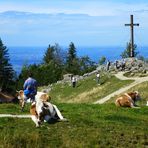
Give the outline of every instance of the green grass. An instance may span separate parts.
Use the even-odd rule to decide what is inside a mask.
[[[24,112],[21,112],[21,106],[20,108],[19,104],[3,103],[5,104],[0,104],[0,114],[28,114],[29,112],[30,104],[26,104]]]
[[[28,147],[28,148],[32,147],[36,148],[49,147],[65,147],[69,148],[69,147],[73,148],[80,147],[93,147],[91,148],[98,147],[102,148],[111,147],[118,147],[139,148],[148,146],[148,130],[147,126],[148,120],[148,111],[146,107],[140,109],[118,108],[113,104],[96,105],[82,104],[58,104],[59,109],[62,110],[62,114],[70,121],[68,122],[59,122],[54,124],[50,124],[44,123],[41,128],[35,128],[35,126],[31,119],[4,118],[0,118],[0,131],[1,129],[0,139],[1,147],[12,148],[24,148]],[[8,107],[6,104],[0,104],[0,111],[2,113],[1,108]]]
[[[122,87],[127,85],[134,81],[128,80],[122,81],[113,76],[109,76],[105,75],[101,77],[101,85],[97,85],[96,83],[95,76],[88,77],[87,79],[82,80],[77,83],[77,87],[76,88],[72,88],[72,86],[67,83],[65,84],[58,84],[54,85],[52,91],[50,92],[51,98],[52,96],[53,101],[57,102],[66,103],[91,103],[106,96]]]

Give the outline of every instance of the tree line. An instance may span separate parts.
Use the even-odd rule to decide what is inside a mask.
[[[11,64],[7,47],[3,44],[2,40],[0,38],[0,91],[11,91],[18,89],[22,89],[23,84],[27,77],[29,71],[30,72],[31,72],[36,80],[37,80],[39,86],[47,85],[53,83],[57,82],[59,80],[63,79],[63,75],[69,73],[75,75],[82,75],[86,73],[90,72],[96,69],[97,65],[94,61],[93,61],[87,56],[78,57],[77,54],[76,48],[73,42],[70,43],[67,51],[63,50],[57,43],[54,45],[49,45],[46,51],[43,56],[42,63],[38,64],[24,65],[19,75],[17,76]],[[130,52],[131,44],[127,43],[126,49],[121,53],[121,58],[126,58],[130,57]],[[106,57],[102,56],[99,60],[98,62],[100,65],[105,63],[106,59]],[[135,45],[134,46],[135,57],[139,54],[136,50],[137,50],[137,46]],[[143,57],[140,58],[143,59]]]

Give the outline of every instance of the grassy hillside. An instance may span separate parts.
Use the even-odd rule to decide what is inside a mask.
[[[35,126],[31,119],[4,118],[0,118],[0,127],[1,131],[0,138],[1,147],[14,148],[19,147],[23,148],[30,147],[36,147],[40,148],[45,147],[65,147],[69,148],[69,147],[73,148],[80,147],[100,147],[104,148],[109,147],[127,147],[131,148],[148,146],[148,130],[147,126],[148,120],[148,116],[147,118],[148,111],[146,107],[139,109],[118,108],[113,104],[95,105],[83,104],[58,104],[59,107],[63,114],[70,122],[59,122],[54,124],[50,124],[44,123],[41,128],[35,128]],[[1,106],[8,107],[7,105],[1,103],[0,108],[1,111]]]
[[[58,122],[53,124],[43,123],[42,128],[35,128],[35,124],[33,123],[31,119],[5,118],[0,118],[0,131],[1,129],[0,140],[1,145],[0,147],[4,148],[28,148],[32,147],[37,148],[52,147],[69,148],[90,147],[109,148],[113,147],[122,148],[126,147],[131,148],[142,148],[148,147],[148,130],[147,126],[148,120],[148,109],[145,105],[147,98],[148,94],[147,90],[148,86],[148,82],[138,85],[130,90],[138,90],[144,100],[139,103],[143,106],[139,109],[121,108],[115,106],[113,102],[115,98],[112,98],[109,102],[102,105],[89,104],[122,87],[127,85],[133,81],[121,81],[114,77],[104,75],[101,80],[102,85],[97,85],[94,76],[88,78],[82,81],[78,82],[77,87],[73,88],[67,84],[62,85],[60,84],[54,85],[52,90],[50,94],[53,97],[52,102],[54,102],[62,112],[62,113],[70,122]],[[20,108],[18,104],[0,104],[0,114],[4,113],[15,114],[29,114],[29,103],[25,108],[25,112],[20,112]]]
[[[65,84],[56,84],[54,85],[52,90],[50,93],[51,96],[55,102],[70,103],[91,103],[97,100],[102,98],[118,89],[127,85],[134,81],[128,80],[122,81],[113,76],[109,75],[105,75],[101,76],[100,84],[102,85],[97,85],[95,78],[95,76],[92,76],[78,82],[76,88],[72,88],[72,86],[67,83]]]

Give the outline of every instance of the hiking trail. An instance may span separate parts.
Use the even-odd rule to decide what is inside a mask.
[[[142,83],[143,82],[148,81],[148,76],[146,77],[134,77],[130,78],[126,77],[122,74],[124,74],[124,72],[117,72],[119,73],[115,74],[116,77],[121,80],[134,80],[134,82],[133,82],[127,86],[123,87],[116,91],[112,93],[101,99],[99,99],[99,100],[94,102],[93,104],[102,104],[109,100],[110,98],[116,96],[114,95],[118,95],[122,93],[135,86],[138,84]]]

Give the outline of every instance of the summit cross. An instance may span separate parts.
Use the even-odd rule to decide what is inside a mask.
[[[134,49],[134,26],[139,26],[139,24],[138,23],[134,24],[133,17],[133,15],[130,15],[130,19],[131,23],[129,24],[125,24],[125,26],[130,26],[131,30],[131,42],[130,40],[131,44],[130,57],[134,57],[135,56]]]

